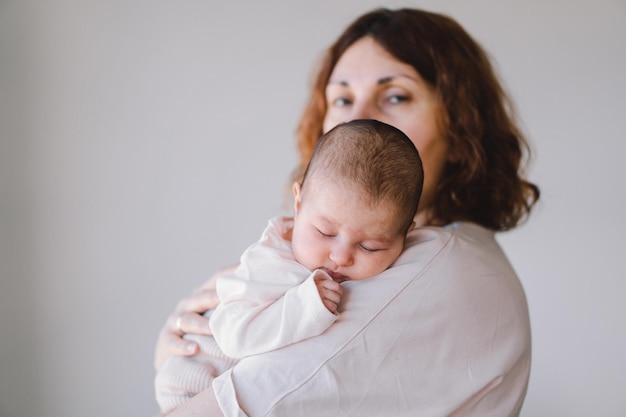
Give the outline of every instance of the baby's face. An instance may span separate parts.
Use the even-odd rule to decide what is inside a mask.
[[[382,202],[372,206],[364,202],[359,193],[337,184],[326,182],[318,185],[316,180],[312,178],[303,194],[299,184],[294,185],[295,209],[295,216],[292,240],[295,259],[310,270],[323,269],[336,281],[359,280],[371,277],[385,270],[397,259],[404,247],[405,235],[399,232],[398,222],[390,203]]]

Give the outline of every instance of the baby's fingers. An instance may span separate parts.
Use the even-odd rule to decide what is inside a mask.
[[[322,301],[329,311],[333,313],[333,314],[337,314],[338,306],[340,304],[342,295],[342,289],[338,284],[333,281],[324,280],[318,284],[318,290]],[[324,283],[331,283],[329,284],[322,284]],[[336,284],[336,286],[331,284]]]
[[[338,303],[336,303],[328,299],[322,299],[324,306],[332,313],[336,315],[337,313],[338,315]]]

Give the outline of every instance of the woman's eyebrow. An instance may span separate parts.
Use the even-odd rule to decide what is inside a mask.
[[[341,80],[336,80],[330,79],[328,82],[329,86],[331,84],[335,84],[346,87],[349,86],[349,82],[347,80],[339,79]],[[389,82],[393,80],[394,76],[385,76],[387,77],[380,78],[377,82],[376,84],[381,85]]]
[[[413,81],[419,81],[410,75],[401,73],[399,74],[385,76],[377,80],[376,85],[383,85],[388,83],[398,78],[406,78]],[[349,87],[350,84],[348,80],[342,79],[330,79],[326,85],[339,85],[343,87]]]
[[[339,85],[344,87],[348,87],[349,85],[348,81],[344,80],[336,80],[330,79],[327,84],[328,85]]]
[[[409,74],[402,73],[398,73],[398,74],[388,76],[380,78],[377,83],[378,85],[382,85],[390,82],[394,80],[394,79],[403,78],[416,82],[419,82],[419,79],[417,79],[413,76]]]

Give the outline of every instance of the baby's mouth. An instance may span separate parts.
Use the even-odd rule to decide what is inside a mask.
[[[349,279],[348,277],[337,272],[330,270],[327,268],[322,268],[333,280],[339,283],[343,282]]]

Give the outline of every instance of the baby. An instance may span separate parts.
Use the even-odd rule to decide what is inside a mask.
[[[216,287],[221,302],[216,310],[208,313],[213,336],[185,335],[185,338],[198,342],[202,352],[192,357],[173,356],[167,359],[159,371],[155,381],[157,400],[162,412],[175,408],[210,386],[213,379],[244,357],[269,351],[321,334],[339,318],[342,293],[341,281],[372,278],[390,267],[403,251],[406,235],[412,229],[423,182],[423,171],[420,157],[413,143],[399,130],[384,123],[372,120],[357,120],[339,125],[328,132],[319,140],[301,182],[293,185],[294,218],[281,217],[272,219],[258,242],[248,248],[242,256],[240,264],[233,274],[218,277]]]

